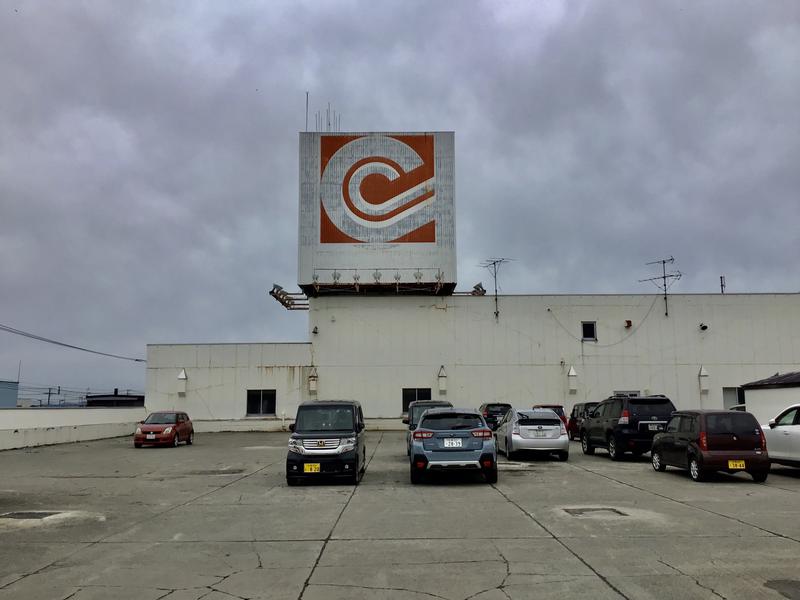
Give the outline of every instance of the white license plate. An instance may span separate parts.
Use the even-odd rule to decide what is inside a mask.
[[[459,438],[444,438],[444,448],[458,448],[462,447],[462,440]]]
[[[662,425],[660,424],[650,424],[649,423],[648,428],[650,431],[659,431],[662,429]]]
[[[146,439],[150,440],[154,440],[156,438],[155,434],[147,434]]]
[[[544,430],[534,430],[534,437],[539,438],[544,438],[548,436],[548,432]]]

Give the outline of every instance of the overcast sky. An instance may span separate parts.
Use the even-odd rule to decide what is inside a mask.
[[[492,255],[516,258],[500,272],[504,293],[656,292],[637,281],[656,272],[646,262],[673,254],[683,275],[673,292],[717,292],[724,273],[730,292],[800,291],[800,5],[797,1],[555,2],[38,2],[10,0],[0,5],[0,323],[59,340],[112,353],[144,357],[146,343],[305,340],[307,313],[285,311],[266,294],[273,282],[295,287],[297,251],[298,133],[305,125],[305,92],[310,91],[312,113],[330,103],[342,114],[343,130],[454,130],[456,137],[456,189],[459,289],[490,280],[479,261]],[[16,379],[20,359],[23,384],[145,389],[144,366],[55,347],[0,331],[0,379]]]

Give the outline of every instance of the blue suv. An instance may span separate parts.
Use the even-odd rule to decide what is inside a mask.
[[[493,433],[480,413],[473,409],[445,408],[431,408],[424,413],[418,426],[413,433],[410,455],[410,478],[412,484],[422,483],[427,473],[459,470],[481,472],[488,483],[497,483],[497,454]]]

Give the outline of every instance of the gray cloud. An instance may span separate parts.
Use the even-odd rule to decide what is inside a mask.
[[[145,343],[305,339],[305,315],[285,312],[265,294],[273,281],[289,284],[296,278],[297,192],[297,133],[304,125],[304,91],[311,91],[312,112],[332,101],[349,130],[456,130],[459,279],[464,289],[489,275],[477,265],[485,256],[513,256],[500,277],[504,292],[650,292],[636,280],[649,275],[647,261],[674,253],[685,276],[674,291],[716,291],[719,274],[726,274],[730,291],[798,291],[800,152],[800,11],[796,2],[498,3],[270,3],[263,6],[217,3],[152,4],[124,3],[19,4],[0,8],[0,272],[0,322],[65,341],[121,354],[143,355]],[[18,361],[23,360],[23,381],[80,386],[143,388],[142,367],[54,348],[0,333],[0,377],[15,378]]]

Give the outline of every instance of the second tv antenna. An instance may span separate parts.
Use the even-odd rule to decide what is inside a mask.
[[[502,258],[492,258],[484,260],[480,265],[482,267],[488,269],[493,278],[494,284],[495,318],[499,320],[498,288],[497,280],[499,268],[502,264],[514,260],[510,258],[500,257]]]

